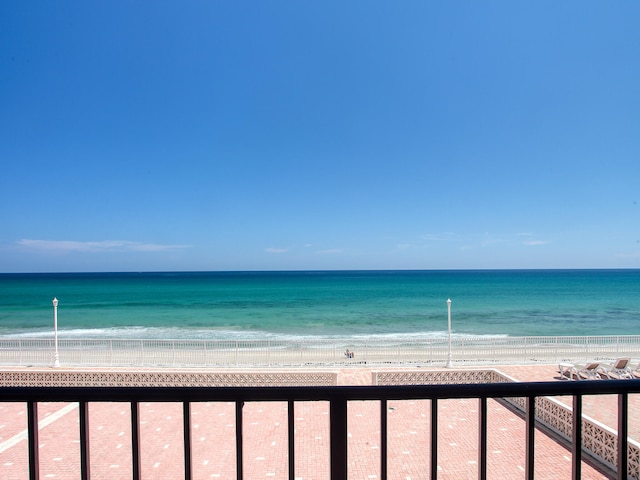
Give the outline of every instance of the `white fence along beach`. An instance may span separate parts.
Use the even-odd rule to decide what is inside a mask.
[[[300,341],[282,340],[221,341],[217,340],[99,339],[70,339],[58,338],[59,363],[65,366],[124,366],[223,367],[271,366],[276,367],[350,365],[384,365],[403,364],[419,366],[443,366],[447,362],[449,351],[448,338],[413,339],[409,341],[327,340]],[[640,335],[616,336],[559,336],[493,337],[487,338],[456,336],[451,340],[451,355],[453,366],[544,363],[582,363],[590,361],[608,362],[620,357],[631,357],[635,361],[640,359]],[[39,366],[54,365],[54,340],[47,338],[0,337],[0,365],[23,366]],[[353,355],[344,355],[348,349]]]

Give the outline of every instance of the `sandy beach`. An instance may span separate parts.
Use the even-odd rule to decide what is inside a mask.
[[[244,478],[287,478],[287,404],[282,402],[246,403],[244,410]],[[194,479],[235,479],[235,431],[234,404],[226,402],[205,402],[192,404],[193,457]],[[428,478],[429,464],[429,401],[390,401],[388,416],[389,441],[388,466],[389,478],[400,480]],[[181,478],[184,462],[182,447],[182,408],[180,404],[144,403],[141,407],[142,469],[143,479]],[[130,407],[124,403],[91,403],[90,408],[91,476],[95,479],[131,479]],[[448,400],[439,402],[439,479],[477,478],[478,401],[473,400]],[[78,410],[76,404],[44,403],[39,405],[41,478],[77,478],[79,474]],[[295,404],[296,480],[329,478],[329,402],[300,402]],[[489,400],[489,441],[488,478],[523,478],[525,461],[525,423],[521,416],[497,401]],[[380,479],[380,437],[379,402],[350,402],[348,414],[349,479]],[[0,403],[0,471],[5,479],[24,478],[27,470],[26,406],[21,403]],[[536,479],[571,478],[570,451],[560,441],[539,430],[536,434]],[[584,415],[616,429],[616,396],[584,397]],[[500,371],[518,381],[551,381],[559,378],[556,365],[499,366]],[[338,385],[370,385],[374,368],[354,368],[331,370]],[[611,478],[611,474],[584,460],[583,479]],[[639,439],[640,419],[630,414],[629,421],[630,438]],[[640,407],[638,395],[631,395],[629,412]],[[556,399],[569,404],[570,398]]]

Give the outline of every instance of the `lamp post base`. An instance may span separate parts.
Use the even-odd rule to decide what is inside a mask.
[[[53,367],[57,368],[61,366],[60,365],[58,354],[56,353],[54,356]]]

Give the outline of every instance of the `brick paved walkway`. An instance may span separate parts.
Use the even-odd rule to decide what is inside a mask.
[[[394,401],[388,403],[388,478],[395,480],[429,479],[430,461],[430,405],[428,400],[418,401]],[[287,479],[287,404],[279,403],[247,403],[243,409],[244,433],[244,470],[246,479]],[[193,457],[194,479],[235,479],[235,405],[225,401],[192,404]],[[141,405],[142,473],[144,479],[179,479],[183,473],[182,412],[180,404],[145,403]],[[438,467],[440,479],[477,479],[478,400],[443,400],[439,404],[439,432]],[[130,407],[125,403],[95,403],[90,405],[91,451],[91,471],[93,479],[131,479]],[[39,405],[41,479],[79,479],[78,409],[75,404],[43,403]],[[295,405],[296,480],[329,479],[329,402],[300,402]],[[488,403],[489,415],[488,452],[488,479],[524,479],[525,451],[525,423],[519,416],[491,399]],[[355,480],[380,479],[380,424],[379,402],[349,402],[348,436],[349,478]],[[0,404],[0,479],[27,479],[26,408],[24,404]],[[538,430],[536,434],[536,479],[571,479],[570,451]],[[498,367],[502,371],[520,381],[551,380],[558,375],[554,366],[527,366],[523,367]],[[340,385],[362,385],[371,383],[371,370],[354,368],[339,370],[338,381]],[[611,414],[609,400],[598,397],[596,402],[585,401],[585,414],[602,421],[609,421]],[[582,479],[611,478],[584,462]],[[636,432],[638,419],[630,419]]]

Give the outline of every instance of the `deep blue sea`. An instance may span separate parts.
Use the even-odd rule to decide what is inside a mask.
[[[640,334],[640,270],[494,270],[488,271],[337,271],[126,273],[32,274],[0,274],[0,336],[50,336],[53,328],[53,297],[59,299],[58,324],[60,338],[80,337],[196,339],[331,338],[361,337],[382,338],[442,336],[447,332],[447,298],[452,300],[452,330],[454,335],[488,336]]]

